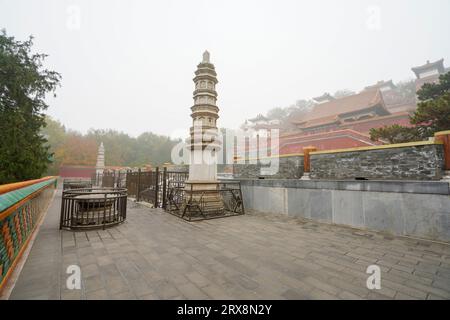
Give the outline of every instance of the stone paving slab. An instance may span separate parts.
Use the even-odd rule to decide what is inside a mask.
[[[450,245],[414,239],[395,237],[378,233],[305,221],[277,215],[248,214],[239,216],[190,223],[157,209],[151,209],[129,201],[127,220],[123,225],[104,230],[80,232],[62,231],[58,230],[61,195],[60,189],[51,206],[12,293],[10,299],[450,299]],[[67,267],[74,264],[80,266],[82,275],[82,290],[66,289]],[[368,290],[366,269],[372,263],[381,267],[381,290]]]

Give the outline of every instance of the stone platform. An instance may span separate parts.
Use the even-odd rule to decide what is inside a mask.
[[[106,230],[78,232],[58,230],[61,193],[60,189],[46,217],[26,262],[9,299],[300,299],[450,299],[450,245],[433,242],[388,236],[378,233],[305,221],[284,216],[254,214],[190,223],[157,209],[151,209],[129,201],[127,220],[124,224]],[[80,265],[82,274],[82,290],[66,289],[67,267],[74,264]],[[366,267],[374,263],[381,267],[381,290],[366,289]]]

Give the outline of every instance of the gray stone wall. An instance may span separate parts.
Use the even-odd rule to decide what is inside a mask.
[[[450,242],[450,207],[449,186],[448,182],[426,181],[321,181],[282,180],[241,180],[241,186],[246,210],[253,210],[266,213],[280,214],[327,223],[338,224],[364,229],[386,232],[392,234]]]
[[[172,166],[168,166],[167,170],[171,172],[189,172],[189,165],[170,165]],[[160,170],[162,170],[161,167]]]
[[[311,155],[311,172],[310,177],[313,179],[337,179],[342,180],[349,179],[353,180],[357,178],[384,180],[439,180],[442,178],[444,171],[443,150],[442,145],[436,144],[425,145],[358,151]]]
[[[260,178],[279,179],[300,179],[303,174],[303,156],[291,156],[289,157],[281,157],[277,159],[273,158],[272,163],[273,171],[269,169],[270,165],[266,163],[268,162],[262,163],[258,162],[257,164],[233,164],[233,174],[234,178],[256,179]],[[275,165],[273,161],[275,161],[278,160],[278,166]]]

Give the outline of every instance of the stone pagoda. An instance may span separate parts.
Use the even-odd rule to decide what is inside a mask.
[[[96,172],[97,176],[100,175],[102,175],[105,168],[105,159],[104,155],[105,151],[104,146],[102,141],[99,147],[97,159],[96,168]]]
[[[223,213],[224,209],[223,202],[219,192],[219,183],[217,179],[217,154],[221,147],[218,134],[217,123],[219,109],[216,104],[217,100],[217,93],[215,87],[218,82],[214,65],[210,61],[210,55],[208,51],[204,51],[202,62],[198,64],[194,79],[195,87],[193,94],[194,104],[191,108],[192,112],[193,125],[190,129],[190,141],[187,146],[190,151],[189,179],[185,184],[186,201],[195,204],[187,210],[198,210],[200,207],[201,214],[206,215],[210,213]]]

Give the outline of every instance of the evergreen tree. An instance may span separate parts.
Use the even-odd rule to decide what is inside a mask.
[[[0,184],[39,178],[45,172],[51,156],[49,152],[45,137],[41,134],[41,129],[45,124],[45,117],[43,113],[48,107],[45,101],[45,97],[48,92],[54,92],[60,80],[60,75],[56,72],[48,70],[43,67],[43,61],[47,58],[45,54],[32,53],[33,38],[29,37],[27,41],[22,42],[6,35],[6,30],[1,30],[0,35],[0,162]]]
[[[414,126],[410,127],[406,127],[398,125],[386,126],[382,128],[374,129],[370,129],[370,135],[372,140],[385,140],[391,143],[396,142],[407,142],[421,140],[425,140],[432,136],[436,132],[450,129],[450,72],[440,75],[438,83],[426,83],[418,90],[417,94],[419,101],[417,109],[411,117],[409,122]]]

